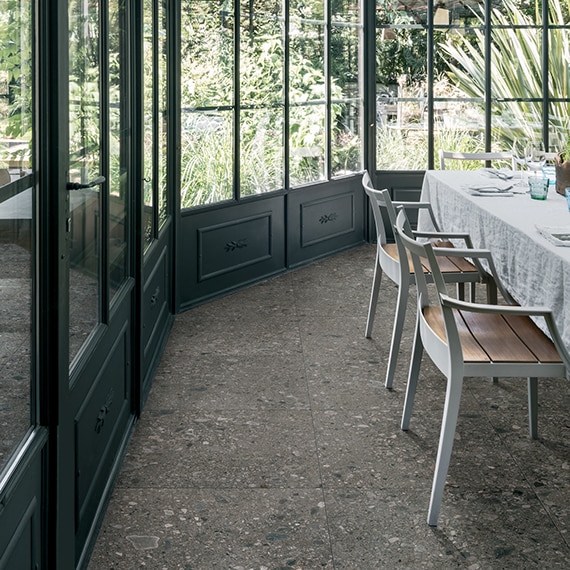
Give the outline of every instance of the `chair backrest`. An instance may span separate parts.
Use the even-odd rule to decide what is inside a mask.
[[[365,171],[362,179],[362,186],[368,197],[373,212],[379,243],[384,245],[387,241],[387,236],[385,222],[382,212],[386,212],[387,218],[387,222],[392,230],[396,222],[397,208],[402,207],[407,211],[411,210],[424,211],[428,214],[432,225],[435,231],[440,231],[431,204],[426,202],[392,201],[389,190],[385,189],[379,190],[374,188],[368,171]]]
[[[369,173],[366,170],[363,175],[362,182],[363,188],[368,197],[375,221],[378,243],[382,245],[387,242],[386,230],[382,213],[382,209],[387,212],[389,221],[392,226],[395,222],[396,218],[396,213],[390,199],[389,191],[387,189],[379,190],[373,187]]]
[[[465,160],[485,162],[494,161],[510,161],[512,170],[516,170],[516,164],[514,160],[512,152],[482,152],[478,153],[470,152],[465,152],[447,151],[440,149],[439,154],[441,170],[445,170],[445,160]]]

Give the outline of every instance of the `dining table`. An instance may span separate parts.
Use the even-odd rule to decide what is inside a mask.
[[[436,170],[425,171],[420,200],[430,202],[441,231],[469,233],[475,248],[488,249],[492,254],[498,276],[507,290],[520,305],[545,306],[550,308],[565,346],[570,348],[570,213],[566,198],[557,192],[551,183],[545,200],[531,199],[528,190],[528,172],[495,171],[490,168],[471,171]],[[427,216],[419,214],[418,229],[424,231],[434,230]]]

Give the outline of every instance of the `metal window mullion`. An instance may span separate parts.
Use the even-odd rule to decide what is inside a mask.
[[[152,0],[152,129],[153,137],[152,160],[153,177],[152,182],[152,239],[158,239],[159,229],[159,184],[160,180],[159,163],[159,152],[160,144],[159,133],[160,102],[159,67],[159,49],[160,45],[159,40],[159,17],[158,0]]]
[[[427,92],[428,130],[428,169],[433,169],[434,167],[434,86],[434,0],[428,0],[427,5]]]
[[[549,81],[549,61],[548,57],[549,53],[549,15],[548,2],[543,0],[542,7],[542,79],[542,100],[543,106],[542,110],[543,118],[543,129],[542,138],[544,142],[545,149],[549,149],[549,95],[548,91]]]
[[[375,150],[376,136],[376,67],[375,48],[376,36],[375,3],[369,2],[361,2],[361,23],[360,38],[361,50],[360,55],[362,68],[359,79],[360,91],[363,101],[363,116],[361,121],[363,137],[364,161],[364,166],[373,178],[376,170],[376,154]]]
[[[289,0],[284,0],[283,6],[284,10],[284,42],[283,71],[284,75],[283,80],[284,89],[283,100],[284,125],[283,130],[283,154],[284,166],[283,181],[285,189],[290,189],[290,168],[289,164],[290,152],[289,130],[290,126],[290,95],[289,91],[290,83],[290,34],[290,23]]]
[[[330,51],[332,30],[331,15],[331,0],[325,0],[325,11],[324,15],[325,19],[324,34],[324,64],[325,86],[325,168],[324,176],[327,180],[331,178],[332,170],[332,111],[331,107],[332,101],[332,89],[331,85],[332,81],[331,72],[332,67]]]
[[[99,317],[101,323],[109,323],[109,270],[108,266],[109,206],[110,179],[109,142],[109,76],[108,53],[108,2],[100,2],[99,25],[100,30],[99,39],[99,58],[100,66],[99,70],[100,98],[99,103],[100,109],[99,118],[100,131],[99,135],[100,143],[100,174],[106,177],[106,182],[99,187],[101,209],[99,222],[101,234],[100,236],[101,246],[99,259],[100,269],[100,298]]]
[[[240,190],[240,169],[241,143],[240,139],[241,127],[240,123],[241,117],[240,107],[241,103],[240,82],[240,71],[241,59],[240,55],[241,37],[241,24],[240,19],[241,15],[240,4],[237,0],[234,4],[234,61],[233,82],[234,102],[233,100],[234,117],[233,126],[234,124],[233,141],[234,148],[232,169],[233,171],[233,182],[234,200],[239,201],[241,193]]]
[[[487,152],[491,151],[492,137],[492,72],[491,52],[492,38],[491,13],[491,0],[487,0],[484,7],[485,13],[484,38],[485,51],[484,58],[485,95],[484,107],[485,117],[485,149]]]

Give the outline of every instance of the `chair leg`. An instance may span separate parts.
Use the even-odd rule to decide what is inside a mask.
[[[461,283],[459,281],[456,285],[457,298],[460,300],[465,300],[465,283]]]
[[[423,346],[420,335],[419,328],[419,318],[416,323],[410,366],[408,375],[408,379],[405,399],[401,423],[401,430],[408,431],[412,412],[416,389],[419,376],[420,366],[423,353]]]
[[[445,405],[435,470],[429,508],[427,521],[430,526],[437,526],[441,503],[451,456],[456,428],[460,402],[463,382],[463,376],[454,376],[452,372],[451,378],[448,377]]]
[[[374,320],[382,277],[382,269],[380,265],[378,253],[376,255],[375,267],[369,307],[365,335],[366,338],[371,338]]]
[[[528,378],[528,399],[529,421],[529,425],[530,437],[537,440],[538,436],[538,378]]]
[[[486,281],[487,287],[487,303],[496,305],[498,302],[498,294],[497,287],[496,283],[494,279],[491,278]]]
[[[409,291],[409,282],[400,283],[398,293],[396,311],[394,319],[393,329],[389,355],[385,385],[386,389],[391,389],[393,385],[393,380],[395,372],[401,341],[408,301]]]

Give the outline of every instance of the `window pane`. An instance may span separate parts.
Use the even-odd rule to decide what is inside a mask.
[[[165,0],[158,0],[158,76],[157,80],[158,96],[158,117],[156,117],[158,132],[157,138],[158,150],[158,203],[159,229],[163,226],[167,218],[167,186],[168,182],[167,177],[167,117],[168,113],[167,96],[168,92],[167,85],[167,21]]]
[[[325,118],[326,106],[322,104],[317,104],[290,108],[290,130],[289,134],[290,152],[290,186],[295,186],[325,179]]]
[[[129,92],[124,83],[127,77],[127,55],[122,48],[125,44],[125,23],[119,8],[119,0],[109,0],[109,87],[110,161],[109,184],[109,258],[110,292],[111,299],[128,274],[127,225],[128,189],[128,155],[130,126],[127,100],[120,95]]]
[[[240,119],[241,126],[240,165],[240,190],[242,196],[254,194],[284,188],[284,138],[283,133],[284,123],[283,118],[284,112],[283,107],[273,109],[262,109],[247,111],[242,111]]]
[[[154,63],[154,46],[153,39],[156,32],[154,24],[153,9],[153,0],[144,0],[143,9],[144,32],[143,45],[143,96],[144,116],[143,135],[144,139],[143,152],[144,191],[143,202],[143,237],[144,247],[148,248],[154,238],[154,218],[155,198],[153,192],[155,176],[156,176],[154,161],[155,136],[154,125],[154,101],[153,97],[155,88]]]
[[[233,101],[233,75],[234,71],[233,44],[234,39],[232,2],[219,3],[208,0],[182,1],[181,46],[181,79],[182,105],[193,107],[210,107],[231,105]]]
[[[0,11],[0,46],[3,56],[0,63],[0,342],[0,471],[5,467],[13,453],[35,419],[30,404],[32,400],[31,381],[31,358],[33,353],[32,316],[33,310],[32,289],[33,261],[32,234],[34,225],[32,204],[33,192],[28,175],[31,171],[32,127],[32,63],[31,40],[33,3],[28,1],[9,4],[13,7]]]
[[[71,182],[87,183],[100,175],[100,70],[100,16],[98,4],[89,4],[79,0],[75,0],[69,4],[69,93],[70,167],[69,178]],[[100,186],[70,192],[71,230],[69,288],[70,303],[69,322],[70,363],[91,332],[99,322],[100,312],[100,287],[101,207]]]
[[[290,84],[289,89],[291,103],[302,103],[307,101],[316,100],[324,101],[326,97],[324,37],[324,26],[306,25],[291,33],[289,61]]]
[[[181,2],[181,207],[186,208],[234,199],[233,181],[234,163],[234,86],[234,9],[232,1],[214,2],[207,0],[196,0]]]
[[[331,0],[331,14],[333,22],[347,22],[356,23],[360,22],[360,3],[355,0]]]
[[[390,29],[391,34],[378,37],[377,45],[376,108],[377,137],[376,154],[378,168],[423,169],[427,167],[427,117],[426,113],[427,93],[427,35],[424,29],[412,28],[404,28]]]
[[[290,6],[290,15],[292,20],[300,18],[305,19],[324,21],[325,7],[324,0],[290,0],[289,4]]]
[[[360,117],[361,103],[359,98],[352,101],[340,102],[333,102],[332,108],[333,118],[333,125],[331,149],[332,154],[331,165],[332,176],[349,174],[353,172],[359,172],[362,168],[362,163],[361,159],[362,149],[360,134]],[[357,94],[358,87],[355,85],[355,94]]]
[[[233,198],[233,111],[206,112],[204,113],[187,111],[182,113],[181,151],[182,155],[181,168],[181,208],[188,208],[193,206],[212,203]]]

